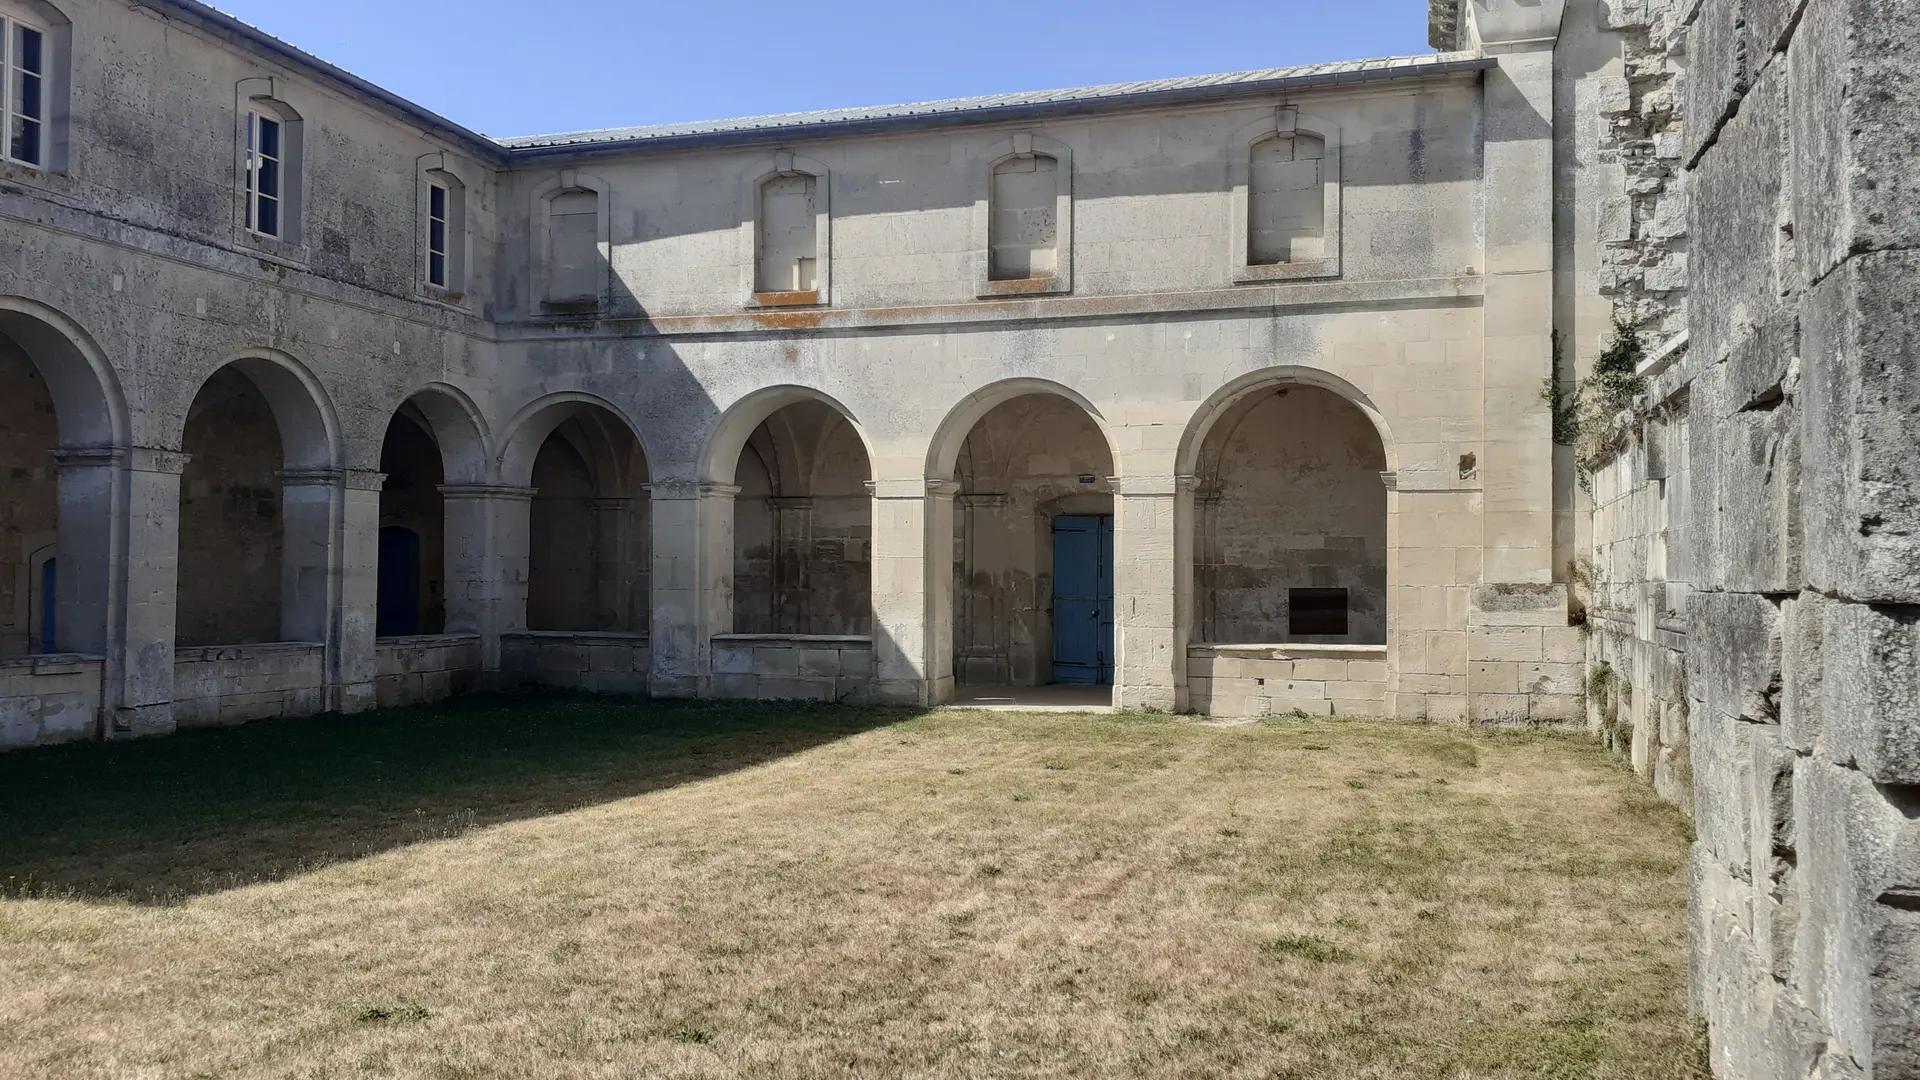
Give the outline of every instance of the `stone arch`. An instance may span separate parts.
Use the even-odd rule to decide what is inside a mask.
[[[1194,639],[1208,645],[1384,646],[1387,641],[1391,450],[1383,419],[1352,385],[1321,372],[1271,368],[1228,383],[1197,412],[1179,449],[1178,468],[1193,479],[1191,564],[1182,575],[1192,583]]]
[[[446,484],[474,484],[487,482],[493,457],[492,438],[483,414],[469,396],[459,388],[450,384],[436,382],[427,384],[414,391],[401,405],[417,410],[440,448]]]
[[[963,446],[976,424],[996,407],[1021,396],[1040,394],[1061,397],[1079,407],[1100,431],[1116,471],[1120,461],[1110,424],[1096,406],[1082,394],[1062,384],[1045,379],[1021,377],[995,382],[970,393],[950,409],[936,429],[928,450],[926,475],[929,480],[944,481],[952,479]]]
[[[1176,472],[1181,475],[1195,475],[1202,446],[1213,427],[1234,405],[1249,394],[1286,385],[1305,385],[1327,390],[1343,398],[1366,416],[1380,438],[1389,474],[1398,470],[1397,448],[1386,418],[1369,397],[1348,381],[1321,369],[1298,365],[1281,365],[1253,371],[1233,379],[1209,396],[1195,412],[1182,436],[1176,456]]]
[[[502,429],[497,452],[497,475],[501,483],[518,486],[530,485],[535,459],[546,440],[561,425],[574,417],[597,409],[614,418],[636,442],[648,463],[654,460],[652,450],[641,430],[628,413],[604,397],[583,391],[561,391],[542,396],[520,408]]]
[[[839,414],[850,426],[860,441],[870,464],[876,459],[873,444],[859,420],[845,405],[823,391],[799,385],[782,384],[759,389],[744,396],[729,406],[713,424],[700,459],[699,478],[704,482],[731,486],[740,454],[757,429],[782,408],[802,402],[817,402]]]
[[[117,377],[95,341],[69,317],[45,305],[18,296],[0,296],[0,476],[7,476],[9,498],[0,501],[0,656],[45,650],[46,614],[52,610],[56,651],[105,653],[111,637],[110,628],[124,593],[113,559],[124,502],[122,474],[129,441],[129,416]],[[59,570],[51,606],[45,594],[45,565],[53,560]]]
[[[332,639],[333,584],[339,566],[345,453],[336,411],[317,378],[295,358],[276,350],[254,348],[219,364],[201,383],[181,419],[177,443],[187,453],[180,491],[177,639],[189,645],[234,645],[276,641],[325,643]]]
[[[546,395],[524,406],[506,426],[496,470],[502,484],[523,490],[528,498],[525,531],[526,589],[523,624],[533,631],[647,633],[650,610],[651,514],[648,448],[628,416],[609,401],[586,392],[568,391]]]
[[[929,450],[928,480],[956,493],[951,537],[929,537],[930,580],[951,581],[953,645],[950,660],[957,683],[975,686],[1026,686],[1063,682],[1111,685],[1115,669],[1113,605],[1114,474],[1118,461],[1111,432],[1098,412],[1081,395],[1045,380],[1014,378],[977,391],[948,414]]]
[[[60,447],[66,450],[126,447],[130,440],[130,424],[126,402],[117,376],[100,348],[76,322],[54,308],[23,297],[0,295],[0,335],[12,339],[39,371],[53,397],[58,417]]]

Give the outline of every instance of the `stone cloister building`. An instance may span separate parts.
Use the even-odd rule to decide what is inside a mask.
[[[1432,0],[1430,55],[919,104],[505,140],[479,135],[191,0],[0,0],[0,749],[430,700],[475,687],[534,684],[659,695],[939,703],[984,690],[1068,682],[1110,687],[1114,704],[1225,715],[1376,714],[1441,721],[1591,723],[1695,816],[1693,986],[1722,1077],[1920,1077],[1920,721],[1914,709],[1913,370],[1920,369],[1911,155],[1920,138],[1914,5],[1877,0]],[[1600,458],[1567,445],[1542,387],[1576,388],[1620,321],[1643,346],[1641,388]]]

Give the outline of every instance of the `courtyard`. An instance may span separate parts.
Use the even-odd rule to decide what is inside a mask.
[[[9,1077],[1192,1077],[1681,1078],[1705,1075],[1685,1000],[1686,821],[1582,734],[1314,718],[1213,727],[1166,715],[887,710],[483,695],[436,706],[15,753],[0,759],[0,1058]]]

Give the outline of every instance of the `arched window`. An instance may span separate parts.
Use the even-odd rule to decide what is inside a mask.
[[[1236,150],[1231,173],[1235,257],[1232,278],[1241,283],[1339,276],[1340,270],[1340,179],[1338,127],[1323,118],[1299,115],[1293,107],[1280,107],[1234,135]]]
[[[983,297],[1071,291],[1072,245],[1071,151],[1065,144],[1030,133],[1020,133],[988,150],[975,176],[976,294]]]
[[[772,169],[754,178],[748,186],[742,211],[742,244],[746,261],[745,300],[748,307],[822,304],[831,303],[830,178],[826,165],[782,150],[773,156]]]
[[[1248,194],[1249,202],[1248,265],[1312,262],[1324,257],[1325,212],[1324,193],[1325,141],[1308,133],[1277,134],[1254,145],[1251,155]]]
[[[608,187],[602,181],[581,171],[566,169],[534,191],[532,253],[536,297],[544,309],[558,314],[598,311],[605,299],[611,274],[611,243],[609,227]]]
[[[425,171],[421,188],[421,219],[422,280],[433,289],[451,293],[464,293],[466,286],[466,235],[465,186],[459,178],[445,169],[430,169]]]
[[[35,0],[0,0],[0,160],[53,172],[65,171],[69,57],[72,25],[55,8]]]
[[[293,245],[300,243],[302,166],[302,124],[298,113],[284,103],[267,97],[248,98],[245,108],[242,159],[243,210],[245,231],[251,236]]]

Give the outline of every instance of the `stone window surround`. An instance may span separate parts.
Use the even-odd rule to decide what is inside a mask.
[[[0,161],[15,168],[43,173],[64,174],[68,171],[72,32],[72,23],[60,10],[44,0],[0,0],[0,15],[43,33],[43,161],[37,164],[20,162],[0,152]]]
[[[274,77],[250,77],[235,83],[234,136],[234,208],[233,227],[236,244],[303,266],[309,262],[310,251],[303,241],[302,222],[304,179],[304,121],[299,111],[280,94],[280,80]],[[248,178],[250,117],[257,112],[281,122],[281,164],[280,233],[277,237],[260,234],[248,226],[248,202],[251,191]]]
[[[1230,214],[1228,237],[1230,248],[1230,280],[1237,284],[1268,283],[1279,281],[1335,278],[1341,275],[1341,189],[1340,128],[1328,118],[1299,112],[1296,106],[1280,105],[1269,115],[1236,130],[1232,137],[1232,157],[1229,164]],[[1250,182],[1253,148],[1270,137],[1290,137],[1297,133],[1311,134],[1323,140],[1324,254],[1321,259],[1271,264],[1251,264],[1249,260],[1250,226]]]
[[[581,304],[551,301],[552,271],[550,208],[555,196],[574,191],[591,191],[597,196],[597,243],[603,258],[603,273],[598,296],[587,310],[596,311],[605,307],[611,268],[610,212],[611,186],[605,181],[582,170],[564,169],[534,188],[531,197],[529,260],[531,264],[532,302],[534,314],[577,314]]]
[[[982,299],[1024,295],[1066,294],[1072,292],[1073,209],[1072,200],[1072,151],[1066,144],[1033,132],[1020,132],[995,145],[978,157],[969,177],[974,200],[972,250],[974,261],[974,294]],[[1051,279],[992,280],[991,275],[992,180],[995,168],[1009,159],[1026,156],[1048,156],[1056,161],[1056,272]]]
[[[749,309],[801,306],[828,306],[832,303],[831,280],[831,237],[830,170],[821,162],[782,149],[774,153],[770,169],[754,176],[747,184],[743,193],[739,234],[742,255],[740,259],[742,307]],[[808,175],[815,179],[815,290],[794,292],[760,292],[756,290],[759,256],[759,229],[762,187],[770,180],[787,175]]]
[[[442,151],[421,155],[417,160],[416,206],[418,257],[418,291],[424,297],[458,305],[464,300],[469,278],[470,244],[466,201],[467,182]],[[437,184],[447,190],[447,279],[444,287],[431,284],[428,267],[429,251],[430,187]]]

